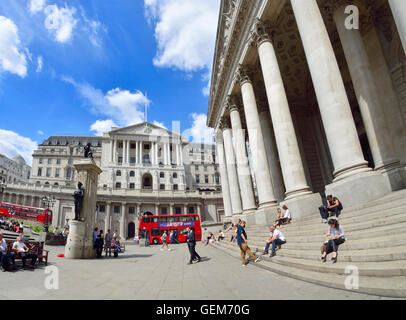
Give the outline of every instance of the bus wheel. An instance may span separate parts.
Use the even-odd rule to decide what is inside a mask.
[[[159,241],[158,238],[154,238],[153,240],[153,244],[157,245],[158,243],[159,245]]]

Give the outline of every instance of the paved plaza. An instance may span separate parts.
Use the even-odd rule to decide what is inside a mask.
[[[160,246],[140,247],[128,243],[126,252],[115,258],[104,258],[100,260],[70,260],[56,257],[63,252],[65,247],[48,247],[50,251],[49,266],[57,266],[59,273],[59,289],[45,289],[45,267],[41,266],[34,270],[19,270],[15,272],[0,273],[1,287],[0,299],[153,299],[163,299],[167,300],[180,299],[215,299],[245,300],[256,299],[260,300],[301,299],[383,299],[379,297],[327,288],[280,276],[252,265],[242,266],[241,262],[215,248],[198,244],[197,251],[202,258],[202,262],[187,266],[189,255],[186,244],[174,245],[172,251],[160,251]]]

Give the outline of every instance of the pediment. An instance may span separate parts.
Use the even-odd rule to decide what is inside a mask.
[[[144,123],[146,122],[142,123],[123,128],[116,129],[109,132],[110,135],[120,135],[127,136],[125,135],[134,136],[151,136],[162,137],[175,136],[179,136],[179,134],[177,133],[172,132],[166,129],[156,125],[149,123]]]

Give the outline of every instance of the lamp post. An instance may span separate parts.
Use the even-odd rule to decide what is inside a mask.
[[[43,197],[42,200],[47,209],[46,214],[46,218],[44,227],[44,231],[47,233],[48,233],[49,223],[48,219],[49,213],[50,208],[53,208],[55,201],[56,201],[53,195],[47,195]]]

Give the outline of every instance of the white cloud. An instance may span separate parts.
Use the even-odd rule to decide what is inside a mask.
[[[78,20],[74,18],[76,11],[74,7],[70,8],[67,6],[59,8],[56,4],[53,5],[48,5],[44,10],[46,17],[44,22],[46,29],[53,33],[54,33],[56,41],[64,43],[68,41],[72,38],[74,28],[77,26]]]
[[[30,0],[29,11],[32,13],[36,13],[43,10],[46,4],[46,1],[44,0]]]
[[[37,67],[36,71],[37,73],[42,71],[43,65],[43,57],[41,56],[40,55],[37,59]]]
[[[38,130],[37,133],[38,134],[42,136],[43,134],[44,136],[44,132],[42,130]]]
[[[77,89],[79,93],[94,114],[106,116],[111,119],[121,126],[127,126],[140,123],[144,121],[144,112],[145,104],[149,105],[151,101],[147,99],[141,91],[135,90],[134,92],[127,90],[123,90],[119,88],[112,89],[105,94],[102,90],[94,88],[94,87],[87,83],[78,83],[70,77],[63,77],[62,80],[71,84]]]
[[[149,22],[155,25],[155,36],[157,43],[157,53],[154,59],[154,66],[174,68],[187,72],[192,72],[202,70],[206,70],[209,74],[206,78],[210,79],[210,72],[212,67],[216,36],[220,1],[216,0],[195,1],[185,0],[144,0],[145,10],[145,15]]]
[[[207,121],[207,114],[202,114],[192,113],[191,116],[193,120],[192,127],[184,131],[183,136],[191,138],[191,142],[201,143],[202,142],[205,144],[213,144],[213,139],[214,129],[207,127],[206,123]]]
[[[32,156],[33,152],[37,149],[37,142],[33,141],[29,138],[21,136],[18,134],[12,131],[0,129],[0,153],[5,155],[10,158],[11,158],[17,155],[21,155],[25,160],[27,164],[32,165]]]
[[[164,125],[164,123],[163,122],[159,122],[155,120],[153,122],[154,126],[155,125],[162,128],[167,129]]]
[[[90,131],[95,131],[95,135],[98,136],[102,136],[104,132],[105,133],[111,131],[112,126],[113,127],[117,127],[117,126],[113,120],[110,119],[106,120],[98,120],[90,126]]]
[[[16,74],[23,78],[27,75],[27,58],[24,52],[29,52],[27,48],[22,47],[21,42],[18,35],[18,29],[13,21],[3,16],[0,16],[0,71],[7,71],[11,73]]]

